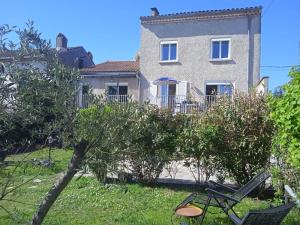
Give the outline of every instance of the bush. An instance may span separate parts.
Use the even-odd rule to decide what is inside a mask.
[[[203,114],[187,117],[187,121],[181,133],[178,138],[178,145],[180,148],[180,152],[185,162],[184,166],[188,167],[195,178],[196,182],[200,183],[202,181],[208,181],[211,175],[215,174],[218,167],[214,156],[214,152],[218,139],[219,134],[218,131],[218,127],[210,124],[203,120]]]
[[[121,104],[111,103],[113,104],[109,104],[98,106],[92,106],[86,109],[81,109],[76,119],[76,124],[75,128],[77,141],[86,140],[93,146],[86,154],[86,162],[89,167],[94,173],[99,181],[104,182],[106,179],[107,172],[116,172],[119,164],[124,158],[124,152],[126,151],[130,134],[128,132],[131,119],[137,106],[135,103]]]
[[[130,171],[136,180],[143,182],[155,182],[165,166],[173,161],[185,160],[185,165],[194,171],[196,182],[207,181],[211,175],[216,175],[223,181],[226,173],[235,179],[238,183],[242,184],[248,181],[255,175],[257,171],[268,166],[271,153],[272,136],[274,128],[272,123],[268,116],[269,112],[265,97],[261,96],[239,94],[230,99],[225,97],[208,111],[197,115],[173,115],[169,112],[160,110],[155,106],[146,104],[140,107],[137,103],[129,102],[128,104],[106,103],[98,107],[94,106],[90,108],[81,110],[77,118],[77,138],[85,139],[94,144],[94,148],[87,153],[87,163],[100,181],[104,181],[108,172],[117,172],[123,175]]]
[[[205,115],[210,124],[218,127],[218,131],[217,148],[215,149],[216,159],[229,176],[233,177],[239,184],[243,184],[249,181],[255,175],[258,170],[268,167],[271,154],[272,139],[274,131],[274,127],[272,122],[269,117],[270,110],[266,102],[266,97],[253,93],[247,94],[235,94],[232,98],[224,97],[218,101],[216,105],[209,110]]]
[[[128,154],[129,168],[137,180],[144,182],[154,182],[158,177],[167,163],[171,162],[176,151],[176,142],[177,136],[182,125],[183,117],[179,115],[174,117],[170,112],[164,111],[166,112],[159,111],[156,106],[146,105],[138,112],[135,122],[131,128],[132,139],[129,147],[131,152]]]

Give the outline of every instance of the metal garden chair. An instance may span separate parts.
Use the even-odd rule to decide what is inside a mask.
[[[238,218],[238,217],[233,208],[237,204],[241,202],[245,197],[262,184],[270,177],[269,173],[264,171],[259,173],[252,179],[246,184],[238,190],[233,189],[228,186],[214,182],[210,181],[214,188],[209,188],[205,189],[207,193],[203,194],[194,193],[189,196],[178,205],[175,210],[186,205],[191,203],[197,205],[203,205],[203,214],[201,218],[201,224],[204,219],[207,210],[209,206],[220,208],[229,216],[229,212],[232,211],[234,216]],[[218,191],[215,189],[219,188],[222,190]]]
[[[287,204],[272,208],[261,210],[250,211],[243,219],[236,218],[234,214],[231,215],[230,218],[234,223],[236,225],[280,225],[280,224],[289,212],[295,205],[296,204],[292,202]]]

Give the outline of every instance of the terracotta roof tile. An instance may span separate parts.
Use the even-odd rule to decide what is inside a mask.
[[[88,73],[107,72],[138,72],[139,70],[139,61],[106,61],[106,62],[99,64],[95,65],[94,67],[86,68],[81,69],[81,73]]]

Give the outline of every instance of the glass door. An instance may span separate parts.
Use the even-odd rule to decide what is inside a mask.
[[[168,104],[168,97],[169,91],[168,84],[164,85],[161,85],[159,86],[160,90],[159,89],[160,93],[161,100],[160,103],[162,108],[167,108]]]

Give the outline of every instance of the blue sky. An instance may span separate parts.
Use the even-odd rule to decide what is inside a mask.
[[[140,39],[140,24],[139,17],[143,15],[150,15],[150,7],[157,7],[161,14],[177,12],[242,7],[262,5],[264,7],[262,21],[262,55],[261,66],[286,66],[299,64],[300,58],[300,0],[183,0],[142,0],[108,0],[104,1],[88,0],[83,1],[75,0],[71,1],[63,0],[42,1],[34,0],[11,0],[9,1],[1,1],[0,16],[0,24],[16,25],[21,28],[29,18],[34,21],[38,30],[42,33],[44,38],[50,39],[54,45],[57,33],[61,32],[65,34],[69,40],[68,45],[73,46],[81,45],[93,53],[95,63],[99,63],[106,60],[120,60],[133,59],[139,47]],[[270,76],[270,86],[272,89],[287,82],[289,68],[272,68],[262,67],[261,72],[261,76]]]

